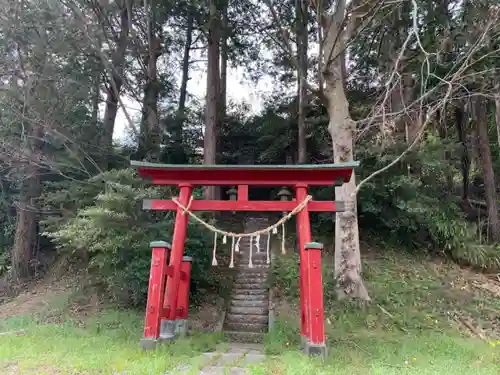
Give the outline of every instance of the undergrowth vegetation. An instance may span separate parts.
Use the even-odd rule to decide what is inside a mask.
[[[405,255],[390,251],[365,254],[363,273],[368,287],[372,292],[372,301],[361,306],[354,300],[336,300],[334,290],[334,281],[331,264],[323,265],[323,278],[326,327],[331,346],[335,346],[336,341],[344,339],[353,340],[360,343],[376,334],[412,336],[426,334],[440,333],[455,336],[469,329],[462,322],[468,322],[475,326],[480,324],[485,336],[493,340],[500,339],[500,322],[497,315],[500,310],[500,300],[495,293],[494,282],[489,283],[486,276],[468,272],[451,263],[428,260],[425,256]],[[299,268],[295,258],[291,256],[284,257],[280,256],[273,265],[273,277],[277,295],[283,294],[287,302],[277,312],[286,324],[278,326],[279,340],[272,336],[271,342],[280,349],[296,343],[300,335],[298,324]],[[290,321],[297,322],[290,326]]]
[[[59,209],[64,215],[50,217],[43,221],[44,234],[52,239],[62,254],[79,255],[88,258],[88,270],[94,281],[103,288],[115,302],[131,307],[144,306],[147,294],[151,257],[150,241],[160,240],[170,241],[175,219],[175,213],[142,210],[142,199],[152,199],[171,198],[171,192],[162,188],[148,186],[136,176],[136,172],[130,169],[108,171],[93,178],[83,185],[60,186],[55,192],[44,196],[44,202],[47,208]],[[191,223],[188,227],[188,233],[184,253],[193,257],[192,286],[194,297],[205,288],[219,286],[217,282],[207,270],[211,267],[206,251],[208,244],[206,232],[201,231]]]

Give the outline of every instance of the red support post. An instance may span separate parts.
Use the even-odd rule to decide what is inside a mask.
[[[306,307],[308,311],[309,323],[309,339],[304,348],[307,355],[318,355],[326,357],[326,349],[324,325],[323,285],[322,280],[322,264],[321,253],[323,246],[321,243],[311,242],[306,244],[304,248],[306,256],[306,263],[308,279],[307,286],[307,299],[308,303]]]
[[[249,186],[247,185],[238,185],[238,201],[248,201],[249,191]]]
[[[300,295],[301,317],[301,346],[304,347],[309,340],[309,327],[308,304],[307,281],[308,281],[306,256],[305,251],[305,245],[311,241],[311,234],[309,212],[307,205],[297,215],[297,229],[299,246],[300,260]],[[299,203],[305,200],[308,194],[306,184],[295,184],[296,198],[297,202]]]
[[[163,241],[155,241],[150,243],[152,250],[152,259],[150,271],[150,275],[147,301],[145,319],[144,335],[140,345],[145,349],[154,346],[160,337],[161,327],[161,321],[164,315],[163,306],[163,300],[167,267],[168,252],[171,247],[171,245]]]
[[[189,215],[184,213],[180,206],[177,210],[173,236],[173,240],[169,266],[170,271],[167,278],[164,302],[163,306],[166,311],[166,319],[162,323],[162,338],[171,340],[176,338],[175,331],[176,325],[175,321],[177,313],[177,304],[180,280],[181,276],[181,269]],[[193,188],[191,184],[179,184],[180,189],[180,193],[177,201],[186,208],[189,203]]]
[[[176,334],[182,337],[186,335],[187,331],[187,323],[189,304],[190,283],[191,279],[192,257],[188,256],[184,256],[181,266],[181,273],[177,303],[176,330]]]

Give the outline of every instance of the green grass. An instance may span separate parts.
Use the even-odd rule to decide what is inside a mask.
[[[494,342],[488,344],[478,339],[466,338],[452,332],[426,331],[418,333],[391,332],[375,330],[357,331],[346,334],[338,330],[330,329],[330,337],[328,347],[328,360],[324,363],[307,358],[289,348],[296,345],[299,329],[295,322],[280,320],[266,341],[266,349],[279,356],[267,368],[280,369],[280,374],[378,374],[382,375],[399,374],[418,374],[453,375],[464,374],[498,375],[500,371],[500,345]],[[266,374],[264,370],[254,373]]]
[[[139,349],[139,342],[142,332],[143,317],[131,312],[108,311],[81,326],[75,321],[69,320],[56,324],[39,323],[30,317],[21,317],[11,318],[0,323],[1,331],[7,331],[24,329],[24,336],[3,336],[0,340],[0,372],[4,373],[1,368],[13,363],[20,369],[20,373],[40,374],[39,369],[45,367],[58,370],[62,373],[75,374],[110,374],[124,372],[128,374],[162,374],[186,362],[196,365],[198,361],[190,359],[199,353],[214,350],[221,337],[216,334],[199,334],[171,345],[163,345],[154,351],[146,352]]]
[[[305,357],[298,350],[299,329],[296,305],[283,302],[275,327],[266,337],[265,348],[270,357],[266,362],[251,368],[251,374],[343,374],[374,374],[496,375],[500,375],[500,342],[492,341],[488,343],[459,331],[454,316],[466,317],[492,334],[496,332],[495,320],[500,310],[499,300],[492,295],[470,286],[473,282],[464,272],[451,265],[434,265],[424,260],[389,254],[370,258],[365,265],[365,278],[373,300],[371,304],[362,308],[349,301],[335,301],[331,296],[332,279],[325,272],[325,293],[329,298],[326,314],[329,355],[325,362]],[[178,372],[184,374],[196,374],[202,362],[196,355],[220,348],[221,335],[199,333],[169,345],[163,345],[150,353],[139,350],[138,343],[142,335],[143,315],[134,312],[107,310],[87,319],[71,313],[71,300],[64,296],[50,303],[52,309],[33,316],[16,316],[0,321],[0,332],[25,329],[25,336],[0,336],[0,373],[8,375],[27,374],[104,374],[160,375],[189,363],[192,370]],[[276,264],[275,282],[283,288],[291,301],[295,301],[297,264],[292,258],[286,258]]]
[[[220,339],[217,335],[200,334],[172,345],[165,345],[152,352],[144,352],[138,349],[142,320],[140,316],[126,312],[109,311],[81,328],[75,322],[69,321],[58,324],[41,324],[27,317],[12,318],[2,323],[2,331],[8,330],[25,329],[25,336],[3,336],[0,341],[0,372],[4,374],[149,374],[162,374],[183,364],[193,365],[192,371],[179,373],[195,373],[202,363],[196,356],[201,352],[214,350]],[[297,335],[297,327],[284,321],[278,321],[276,329],[268,336],[266,346],[281,347],[280,353],[261,365],[252,368],[252,374],[407,374],[431,374],[442,375],[453,374],[496,375],[500,369],[500,346],[493,347],[478,340],[465,338],[448,333],[426,332],[418,335],[395,332],[366,331],[362,336],[346,338],[339,337],[329,342],[329,354],[327,362],[307,358],[298,352],[288,340],[291,334]],[[8,372],[9,366],[14,364],[17,372]]]

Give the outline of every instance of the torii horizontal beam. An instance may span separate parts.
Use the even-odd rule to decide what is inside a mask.
[[[258,211],[263,212],[289,212],[294,210],[299,203],[295,201],[245,201],[231,200],[227,201],[217,200],[193,200],[189,206],[189,211],[239,211],[254,212]],[[342,212],[346,209],[344,202],[324,201],[309,201],[307,205],[308,210],[312,212]],[[149,210],[172,211],[178,208],[177,204],[171,200],[157,200],[145,199],[143,202],[143,210]]]

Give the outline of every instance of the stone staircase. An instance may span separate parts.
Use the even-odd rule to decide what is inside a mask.
[[[227,339],[235,342],[258,343],[263,341],[264,333],[268,331],[269,315],[269,283],[270,267],[267,263],[266,249],[267,245],[267,234],[260,237],[260,246],[261,252],[257,252],[254,245],[252,256],[253,268],[248,267],[250,254],[250,238],[242,238],[240,242],[240,251],[235,260],[236,275],[223,329]],[[245,220],[244,231],[248,233],[268,227],[269,223],[267,218],[257,217],[250,217]]]

